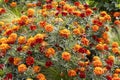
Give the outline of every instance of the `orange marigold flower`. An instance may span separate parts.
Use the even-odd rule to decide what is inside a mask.
[[[77,75],[75,70],[69,70],[68,72],[68,76],[73,77]]]
[[[72,58],[71,57],[70,53],[66,52],[63,52],[62,55],[62,59],[66,60],[64,61],[68,61]]]
[[[46,80],[45,75],[41,73],[40,73],[35,77],[39,80]]]
[[[107,40],[109,36],[108,36],[107,32],[104,32],[102,35],[103,39]]]
[[[115,72],[115,73],[119,74],[120,73],[120,69],[116,69]]]
[[[60,36],[67,38],[70,36],[70,31],[67,29],[62,29],[64,30],[60,30],[59,33]]]
[[[40,73],[41,68],[38,66],[34,66],[33,68],[34,72],[38,73],[39,71]]]
[[[55,54],[55,50],[52,48],[48,48],[45,53],[45,54],[46,57],[50,57],[54,55]]]
[[[35,13],[34,9],[30,8],[27,10],[27,13],[30,18],[31,17],[35,14]]]
[[[96,47],[96,49],[100,50],[104,50],[104,45],[100,43],[100,45],[99,43]]]
[[[118,48],[112,48],[112,52],[116,54],[119,54],[120,52]]]
[[[100,11],[100,15],[104,17],[105,16],[107,15],[106,11],[102,11],[101,13]]]
[[[81,61],[79,61],[78,64],[79,66],[84,67],[85,66],[85,62]]]
[[[115,17],[119,17],[120,16],[120,12],[114,12],[113,16]]]
[[[99,26],[95,25],[93,25],[92,28],[93,31],[95,32],[99,30]]]
[[[36,34],[34,37],[34,38],[36,42],[36,43],[40,43],[43,42],[44,37],[45,39],[45,34]]]
[[[54,29],[54,27],[50,24],[46,25],[45,28],[46,32],[52,32]]]
[[[17,5],[17,3],[15,2],[13,2],[9,5],[12,7],[16,7]]]
[[[21,62],[21,58],[17,57],[14,58],[14,63],[13,61],[14,65],[18,66],[20,63]]]
[[[81,41],[82,44],[86,46],[90,45],[89,44],[89,40],[86,38],[82,38]]]
[[[73,48],[74,51],[77,52],[78,52],[81,47],[79,44],[75,44]]]
[[[113,56],[108,56],[108,60],[113,61],[114,63],[115,57]]]
[[[3,43],[7,43],[7,39],[8,38],[4,37],[0,39],[0,44]]]
[[[118,42],[113,42],[112,45],[113,48],[118,48],[119,47]]]
[[[36,38],[32,37],[28,39],[26,45],[29,46],[30,46],[35,43],[35,39]]]
[[[97,60],[93,61],[94,68],[95,67],[101,67],[102,66],[102,62],[100,60]]]
[[[25,64],[20,64],[18,67],[18,72],[21,73],[25,72],[27,69],[27,68]]]
[[[18,37],[18,42],[19,44],[23,44],[26,43],[26,37],[22,36]]]
[[[87,16],[89,16],[94,12],[89,8],[85,10]]]
[[[13,31],[17,31],[21,28],[18,26],[13,26],[12,29]]]
[[[82,34],[81,33],[79,28],[75,28],[73,31],[73,34],[78,35]]]
[[[85,67],[81,67],[80,69],[79,67],[80,72],[84,72],[85,71]]]
[[[104,16],[105,20],[111,21],[111,19],[110,15],[106,15]]]
[[[100,60],[100,58],[98,56],[94,56],[93,59],[93,61]]]
[[[115,19],[114,24],[119,25],[120,25],[120,20],[116,20]]]
[[[39,23],[40,27],[44,28],[47,23],[46,21],[40,21]]]
[[[94,74],[99,76],[103,74],[104,72],[104,70],[100,67],[95,67],[94,72]]]

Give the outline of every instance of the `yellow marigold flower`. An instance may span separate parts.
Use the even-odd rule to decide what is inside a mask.
[[[17,34],[15,33],[11,33],[13,34],[10,34],[8,38],[11,38],[14,42],[17,38]]]
[[[68,76],[73,77],[77,75],[75,70],[69,70],[68,72]]]
[[[25,80],[34,80],[32,78],[28,78]]]
[[[22,36],[19,36],[18,38],[18,42],[19,44],[23,44],[26,43],[26,37]]]
[[[5,50],[10,49],[10,46],[8,44],[4,43],[3,42],[0,46],[0,50]]]
[[[34,66],[33,69],[35,73],[36,73],[40,72],[41,68],[38,66]]]
[[[95,67],[101,67],[102,66],[102,62],[100,60],[97,60],[93,61],[94,68]]]
[[[62,29],[64,30],[60,30],[59,33],[60,36],[67,38],[70,36],[70,31],[67,29]]]
[[[7,39],[8,38],[4,37],[0,39],[0,44],[3,43],[7,43]]]
[[[22,51],[27,51],[29,48],[29,46],[23,46],[22,49]]]
[[[45,54],[46,57],[50,57],[54,55],[55,54],[55,50],[52,48],[48,48],[45,53]]]
[[[14,65],[18,66],[20,63],[21,62],[21,58],[17,57],[14,58],[14,63],[13,61]]]
[[[17,31],[21,28],[18,26],[13,26],[12,29],[13,31]]]
[[[35,77],[39,80],[46,80],[45,75],[41,73],[40,73]]]
[[[62,55],[62,59],[66,60],[64,61],[68,61],[72,58],[71,57],[70,53],[66,52],[63,52]]]
[[[52,3],[51,3],[53,7],[54,8],[55,8],[59,5],[58,4],[56,1],[52,1]]]
[[[30,8],[27,10],[27,12],[28,16],[32,17],[35,13],[34,9]]]
[[[49,24],[45,26],[45,31],[48,32],[52,32],[54,29],[54,27],[50,24]]]
[[[119,47],[118,42],[113,42],[112,45],[113,48],[118,48]]]
[[[102,68],[100,67],[95,67],[94,72],[94,74],[99,76],[103,74],[104,72]]]
[[[93,31],[95,32],[99,30],[99,26],[95,25],[93,25],[92,28]]]
[[[98,56],[94,56],[93,59],[93,61],[100,60],[100,58]]]
[[[27,68],[25,64],[20,64],[18,67],[18,72],[21,73],[25,72],[27,69]]]
[[[12,7],[16,7],[17,5],[17,3],[15,2],[13,2],[9,5]]]

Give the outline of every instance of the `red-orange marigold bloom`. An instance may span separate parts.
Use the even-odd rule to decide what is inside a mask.
[[[82,34],[81,33],[79,28],[75,28],[73,31],[73,34],[78,35]]]
[[[118,42],[113,42],[112,45],[113,48],[118,48],[119,47]]]
[[[93,61],[94,68],[95,67],[101,67],[102,66],[102,62],[100,60],[97,60]]]
[[[75,70],[69,70],[68,72],[68,76],[73,77],[77,75]]]
[[[96,47],[96,49],[100,50],[104,50],[104,45],[100,43],[100,45],[99,43]]]
[[[82,38],[81,41],[82,44],[86,46],[90,45],[89,44],[89,40],[86,38]]]
[[[120,25],[120,20],[116,20],[115,19],[114,24],[119,25]]]
[[[89,8],[85,10],[86,14],[86,16],[89,16],[94,12]]]
[[[31,8],[27,10],[27,13],[29,17],[32,17],[35,13],[34,9]]]
[[[120,12],[114,12],[113,16],[115,17],[119,17],[120,16]]]
[[[26,43],[26,37],[22,36],[18,37],[18,42],[19,44],[23,44]]]
[[[34,58],[32,56],[28,56],[26,59],[26,64],[29,66],[34,64]]]
[[[46,21],[40,21],[39,23],[40,27],[44,28],[47,23]]]
[[[118,48],[112,48],[112,52],[116,54],[119,54],[120,52]]]
[[[15,57],[14,59],[14,63],[13,61],[14,65],[16,65],[16,66],[20,64],[21,60],[21,58]]]
[[[64,61],[68,61],[72,58],[71,57],[70,53],[66,52],[63,52],[62,55],[62,59],[66,60]]]

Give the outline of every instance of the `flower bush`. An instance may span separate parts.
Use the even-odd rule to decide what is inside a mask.
[[[100,12],[90,8],[91,7],[85,6],[79,2],[75,2],[73,5],[68,2],[63,0],[59,1],[51,0],[47,0],[46,4],[41,4],[41,6],[37,6],[36,4],[31,6],[32,3],[26,4],[26,11],[22,12],[20,18],[15,18],[10,22],[0,21],[0,33],[1,31],[0,40],[0,79],[5,80],[61,80],[115,80],[120,80],[119,76],[120,70],[119,65],[120,59],[119,61],[120,53],[119,46],[117,42],[111,42],[108,34],[111,21],[110,15],[105,11]],[[12,2],[9,7],[16,8],[17,6],[17,2]],[[1,15],[3,15],[7,13],[7,12]]]

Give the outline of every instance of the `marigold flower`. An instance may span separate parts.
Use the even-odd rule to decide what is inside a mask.
[[[62,55],[62,59],[66,60],[64,61],[68,61],[72,58],[71,57],[70,53],[66,52],[63,52]]]
[[[93,61],[100,60],[100,58],[98,56],[94,56],[93,59]]]
[[[12,29],[13,31],[17,31],[21,28],[18,26],[13,26]]]
[[[99,76],[103,74],[104,72],[102,68],[100,67],[95,67],[94,71],[94,75],[95,74]]]
[[[55,54],[55,50],[52,48],[48,48],[45,53],[45,56],[50,58],[52,56]]]
[[[89,16],[94,12],[89,8],[85,10],[87,16]]]
[[[101,67],[102,66],[102,62],[100,60],[97,60],[93,61],[94,68],[95,67]]]
[[[35,77],[39,80],[46,80],[45,75],[41,73],[40,73]]]
[[[81,41],[82,44],[86,46],[90,45],[89,44],[89,40],[86,38],[82,38]]]
[[[34,37],[32,37],[28,39],[26,45],[29,46],[33,46],[31,45],[35,44],[35,42],[36,42]]]
[[[26,43],[26,37],[22,36],[19,36],[18,38],[18,42],[19,44],[23,44]]]
[[[103,39],[107,40],[109,37],[107,33],[108,32],[104,32],[102,35]]]
[[[18,72],[21,73],[25,72],[27,69],[27,68],[25,64],[20,64],[18,67]]]
[[[4,50],[7,51],[5,50],[10,49],[10,46],[8,44],[4,43],[0,44],[0,50]]]
[[[60,30],[59,33],[60,36],[67,38],[70,36],[70,31],[66,29],[62,29],[64,30]]]
[[[96,47],[96,49],[100,50],[104,50],[104,45],[100,43],[100,45],[99,43]]]
[[[7,39],[8,38],[4,37],[0,39],[0,44],[3,43],[7,43]]]
[[[29,48],[29,46],[23,46],[22,49],[22,51],[27,51]]]
[[[112,44],[112,48],[118,48],[119,47],[118,42],[113,42]]]
[[[112,48],[112,52],[116,54],[119,54],[120,52],[118,48]]]
[[[120,12],[114,12],[113,16],[115,17],[119,17],[120,16]]]
[[[54,27],[50,24],[46,25],[45,28],[46,32],[52,32],[54,29]]]
[[[74,51],[77,52],[78,52],[81,47],[79,44],[75,44],[73,48]]]
[[[114,62],[115,58],[114,56],[108,56],[108,60],[109,60],[113,62]]]
[[[78,35],[82,34],[81,33],[81,32],[79,28],[76,28],[73,30],[73,34]]]
[[[120,20],[116,20],[115,19],[114,24],[119,25],[120,25]]]
[[[115,71],[115,73],[119,74],[120,73],[120,69],[117,68]]]
[[[99,26],[95,25],[93,25],[92,28],[93,31],[95,32],[99,30]]]
[[[102,11],[101,13],[100,11],[100,15],[104,17],[105,16],[107,15],[106,11]]]
[[[41,68],[38,66],[34,66],[33,69],[35,73],[36,73],[40,72]]]
[[[17,3],[15,2],[13,2],[9,5],[12,7],[16,7],[17,5]]]
[[[40,21],[39,23],[40,27],[44,28],[46,26],[47,22],[45,21]]]
[[[78,64],[79,66],[84,67],[85,66],[85,62],[81,61],[79,61]]]
[[[69,70],[68,72],[68,76],[73,77],[77,75],[75,70]]]
[[[30,8],[27,10],[27,13],[30,18],[31,17],[35,14],[35,13],[34,9]]]
[[[79,67],[80,72],[85,72],[85,67],[81,67],[80,69]]]
[[[14,65],[18,66],[20,63],[21,62],[21,58],[17,57],[14,58],[14,63],[13,61]]]
[[[26,59],[26,64],[29,66],[34,64],[34,58],[32,56],[28,56]]]

